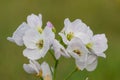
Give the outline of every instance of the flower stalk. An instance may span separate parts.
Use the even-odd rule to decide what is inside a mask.
[[[74,73],[78,71],[78,68],[76,68],[63,80],[68,80]]]

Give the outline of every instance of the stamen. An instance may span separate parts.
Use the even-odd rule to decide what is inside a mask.
[[[45,41],[41,40],[37,43],[36,44],[40,49],[43,48],[44,42]]]
[[[67,34],[67,38],[69,41],[74,37],[74,33],[73,32],[69,32],[71,33]]]
[[[74,52],[80,56],[81,56],[81,52],[79,50],[75,50],[72,52]]]

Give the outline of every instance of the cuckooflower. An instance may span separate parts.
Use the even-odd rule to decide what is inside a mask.
[[[37,61],[31,60],[30,59],[29,64],[23,64],[23,67],[26,72],[30,74],[37,74],[35,75],[41,78],[43,78],[43,80],[52,80],[52,76],[49,66],[46,62],[44,62],[40,65]]]
[[[89,38],[93,35],[93,33],[90,28],[79,19],[74,20],[76,21],[70,22],[70,20],[68,19],[69,18],[65,19],[64,23],[64,27],[63,30],[58,34],[61,36],[64,43],[67,44],[71,41],[72,38],[77,37],[81,39],[84,44],[88,43],[89,41],[88,42]]]
[[[15,32],[14,32],[12,37],[8,37],[7,40],[8,40],[15,43],[20,46],[24,45],[23,44],[23,36],[25,33],[30,27],[24,22],[25,23],[23,23],[17,28]]]
[[[81,70],[83,70],[86,66],[87,57],[89,52],[85,45],[83,43],[80,39],[75,37],[75,38],[72,39],[69,43],[67,49],[68,53],[74,58],[75,58],[76,63],[77,67]]]
[[[42,27],[41,29],[42,25],[42,16],[40,13],[39,16],[32,14],[28,16],[27,19],[27,23],[23,22],[16,30],[13,34],[13,36],[12,37],[8,37],[7,40],[8,40],[15,43],[20,46],[22,46],[24,44],[23,41],[23,37],[26,31],[30,29],[31,28],[38,30],[41,34],[42,30]]]
[[[28,58],[32,60],[36,60],[41,58],[42,56],[43,58],[49,49],[50,45],[49,44],[49,40],[47,39],[46,30],[41,33],[40,34],[37,30],[33,29],[31,29],[27,31],[26,32],[23,38],[24,43],[27,48],[23,51],[23,55]]]

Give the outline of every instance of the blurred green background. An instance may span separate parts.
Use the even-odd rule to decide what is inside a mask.
[[[24,56],[23,58],[22,52],[25,47],[20,47],[15,44],[10,42],[6,40],[7,37],[12,35],[12,34],[15,30],[22,22],[26,21],[26,17],[32,13],[37,14],[41,13],[43,16],[43,24],[45,25],[47,21],[51,21],[55,26],[58,32],[61,30],[64,25],[63,22],[65,18],[70,18],[71,22],[72,21],[78,18],[79,18],[89,26],[90,26],[93,31],[95,34],[100,33],[105,33],[108,39],[109,49],[105,52],[107,56],[107,59],[99,58],[99,62],[98,66],[96,70],[92,72],[87,72],[86,70],[78,72],[77,72],[68,80],[85,80],[86,77],[89,77],[89,80],[120,80],[120,19],[120,0],[0,0],[0,80],[38,80],[35,76],[28,74],[24,71],[22,67],[23,63],[28,63],[28,61]],[[59,68],[58,66],[57,80],[63,80],[64,77],[74,68],[75,64],[74,65],[74,60],[61,58],[60,61]],[[47,62],[49,62],[51,66],[54,62],[50,55],[48,55],[48,58],[46,55]]]

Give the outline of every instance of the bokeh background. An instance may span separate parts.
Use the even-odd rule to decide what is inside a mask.
[[[85,80],[86,77],[89,77],[89,80],[120,80],[120,0],[0,0],[0,80],[40,80],[33,75],[28,74],[24,71],[22,67],[23,63],[28,63],[28,61],[24,56],[23,58],[22,52],[25,47],[20,47],[15,44],[8,41],[5,39],[9,36],[12,36],[12,34],[16,29],[22,22],[26,21],[26,17],[32,13],[37,14],[41,13],[43,16],[43,23],[45,26],[47,21],[51,21],[55,26],[58,32],[61,30],[64,25],[63,22],[65,18],[70,18],[71,22],[72,21],[78,18],[79,18],[89,26],[91,27],[95,34],[100,33],[105,33],[108,39],[109,49],[105,52],[107,56],[107,59],[99,58],[99,62],[98,66],[96,70],[92,72],[87,72],[86,70],[77,72],[68,80]],[[61,58],[57,72],[57,80],[63,80],[63,79],[68,73],[72,71],[72,70],[75,66],[74,61],[73,59],[67,59]],[[50,55],[48,54],[45,58],[48,63],[52,66],[54,62]]]

